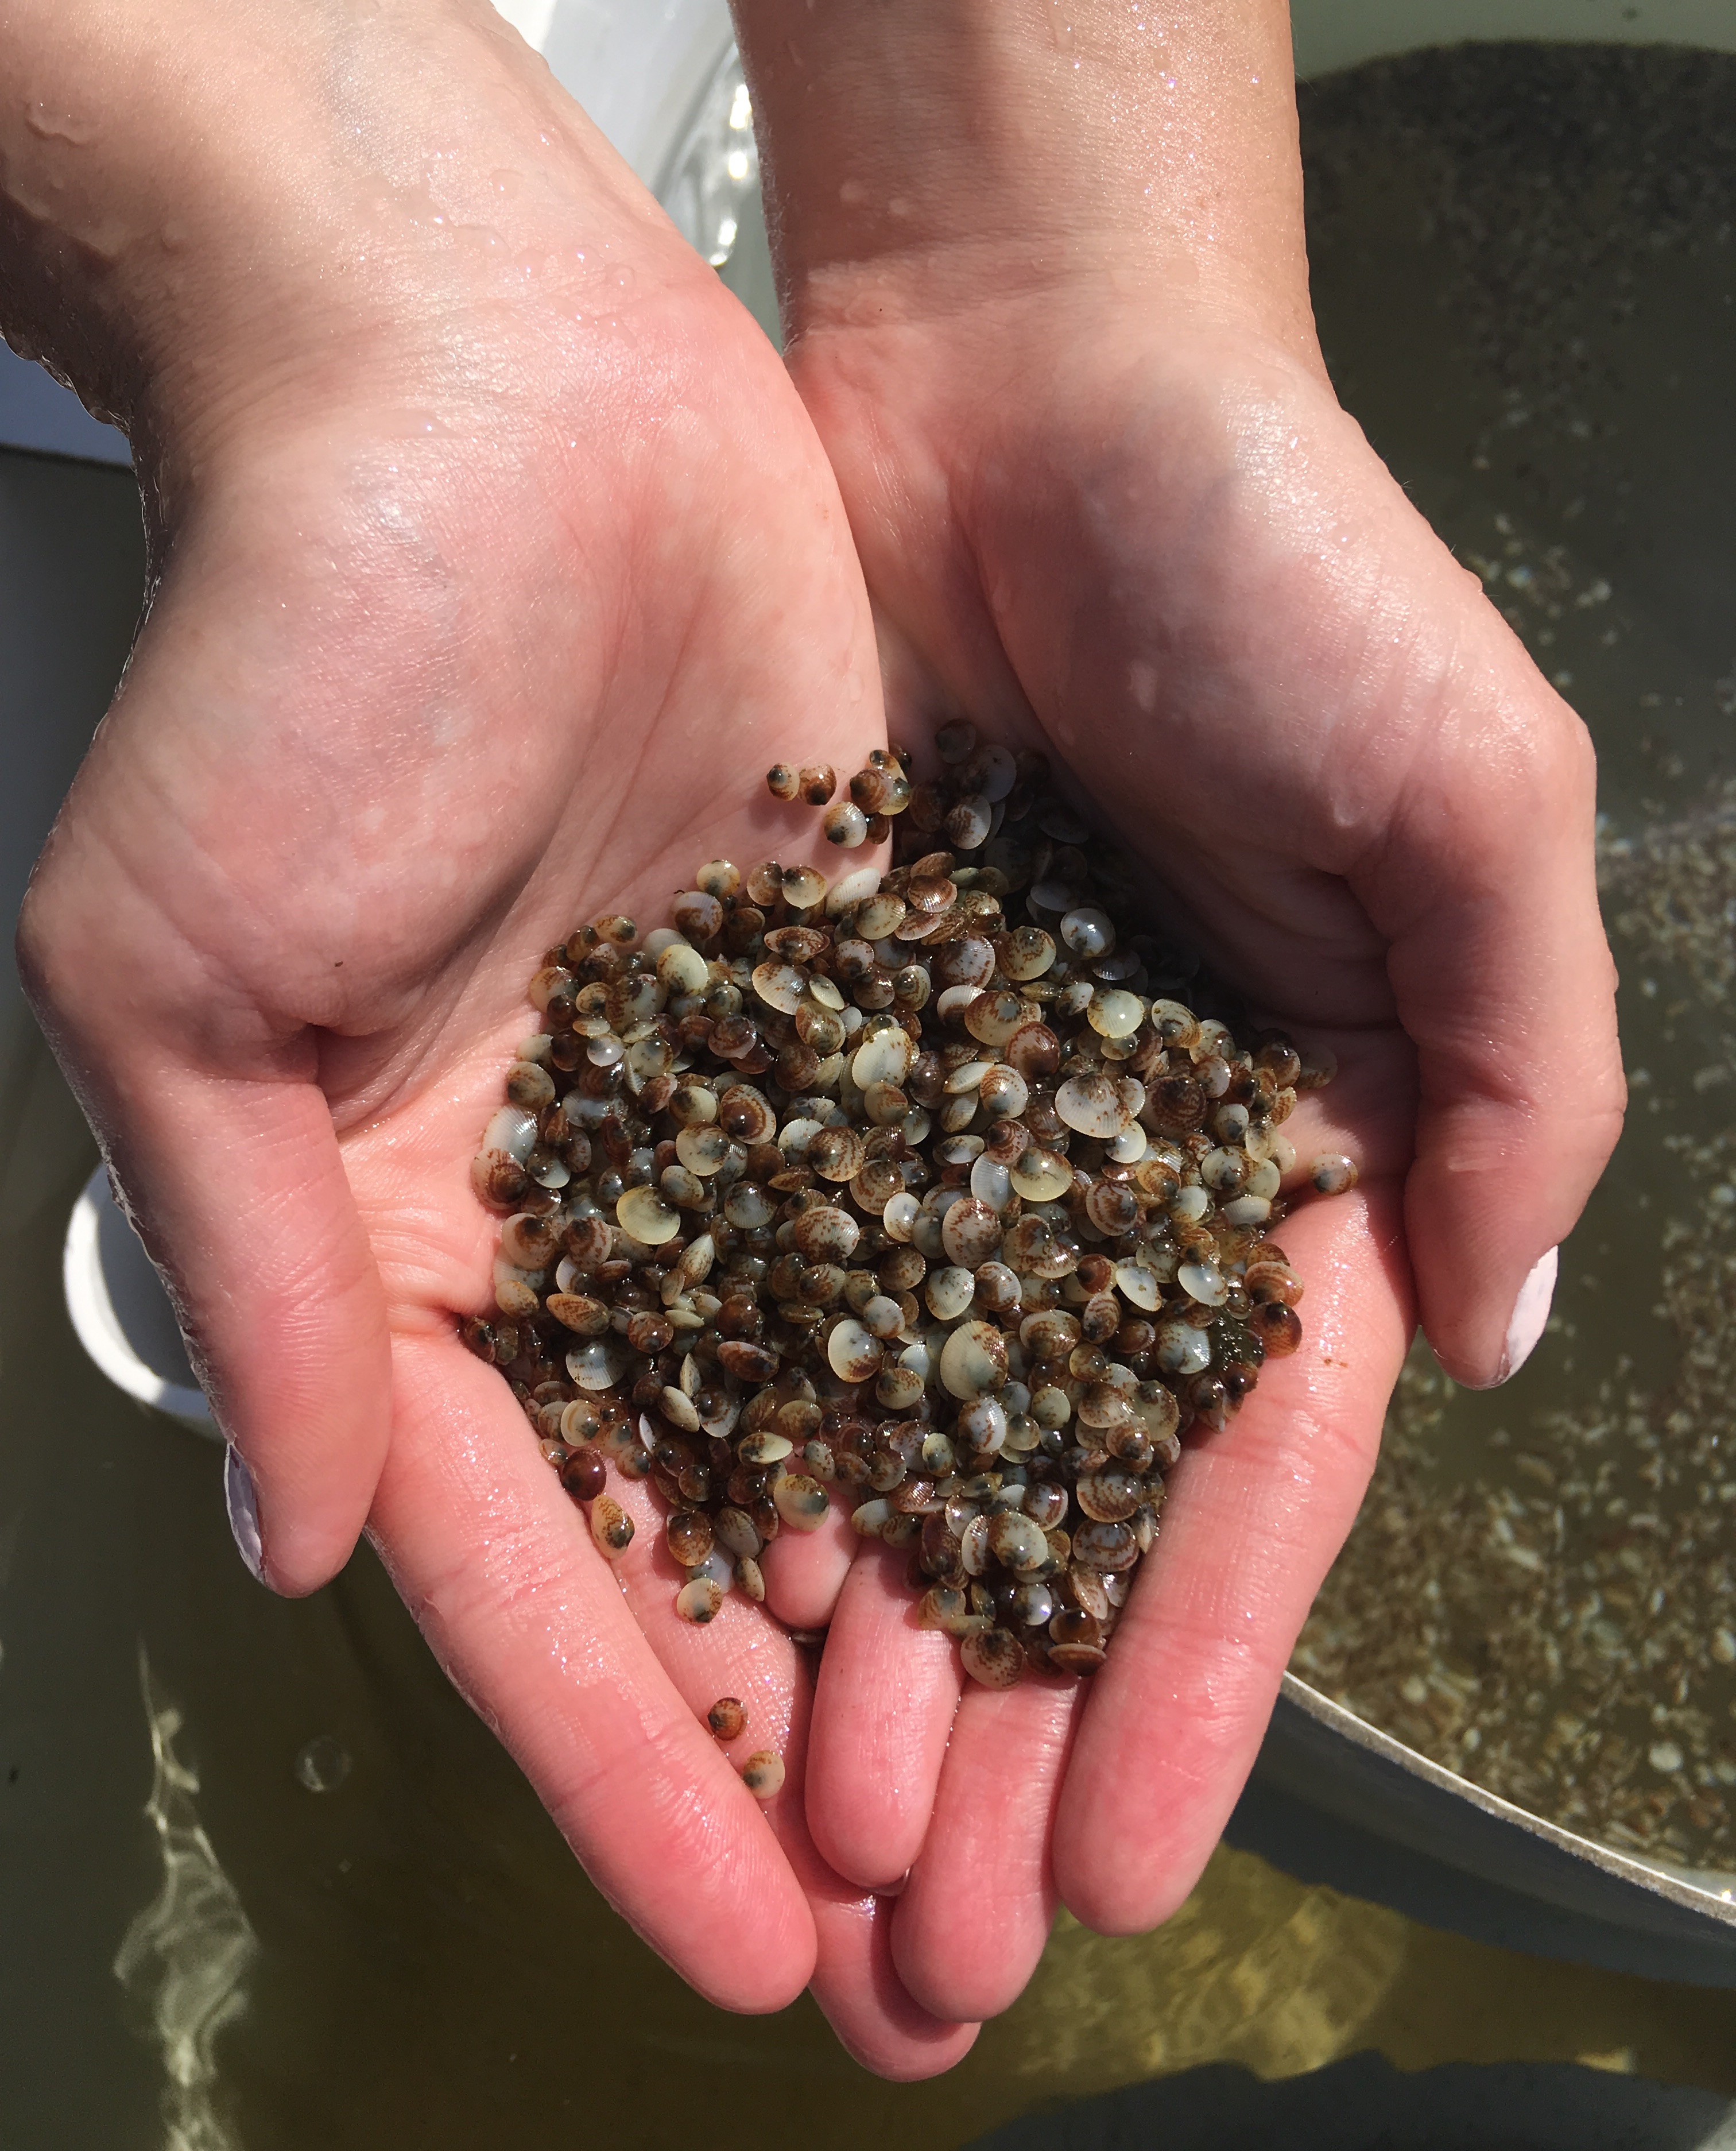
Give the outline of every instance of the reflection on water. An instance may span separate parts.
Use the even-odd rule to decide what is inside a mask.
[[[214,2096],[219,2077],[214,2042],[247,2008],[245,1981],[260,1946],[235,1890],[222,1869],[197,1812],[198,1774],[176,1754],[175,1742],[183,1729],[182,1714],[157,1692],[146,1653],[140,1648],[139,1673],[154,1763],[153,1788],[144,1809],[159,1840],[163,1881],[154,1900],[134,1917],[114,1961],[114,1975],[132,2000],[144,2008],[168,2080],[164,2096],[164,2151],[240,2151],[240,2140],[220,2116]]]
[[[1365,1511],[1304,1632],[1295,1669],[1366,1717],[1496,1792],[1618,1846],[1714,1870],[1736,1866],[1736,1131],[1731,1128],[1736,820],[1725,771],[1732,716],[1729,363],[1736,327],[1736,63],[1693,52],[1496,47],[1380,63],[1304,93],[1310,239],[1322,337],[1343,394],[1413,494],[1591,727],[1600,752],[1601,888],[1622,979],[1619,1014],[1633,1103],[1620,1150],[1563,1253],[1554,1318],[1532,1362],[1506,1390],[1458,1394],[1421,1350],[1405,1373]]]

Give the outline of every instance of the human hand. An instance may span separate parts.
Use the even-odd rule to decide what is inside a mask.
[[[472,1194],[469,1167],[517,1040],[535,1025],[523,990],[547,947],[600,913],[659,919],[705,857],[760,857],[785,830],[758,780],[781,755],[863,754],[884,735],[867,604],[830,473],[771,349],[514,38],[480,7],[237,13],[195,0],[164,15],[107,12],[101,40],[45,14],[28,51],[40,78],[66,40],[68,73],[5,140],[13,200],[66,205],[64,224],[8,229],[20,330],[131,428],[152,525],[152,605],[128,673],[34,878],[19,944],[33,997],[176,1298],[218,1420],[235,1446],[241,1535],[274,1588],[306,1592],[343,1563],[363,1521],[452,1678],[508,1745],[608,1898],[704,1993],[737,2009],[780,2007],[814,1975],[859,2048],[896,2070],[967,2037],[911,2007],[888,1974],[871,1901],[826,1872],[804,1835],[800,1794],[809,1679],[787,1633],[739,1597],[704,1632],[674,1618],[672,1568],[647,1508],[628,1558],[610,1571],[500,1379],[462,1349],[452,1314],[489,1305],[496,1225]],[[772,1606],[797,1620],[824,1615],[847,1556],[836,1533],[784,1543],[767,1563]],[[749,1703],[748,1749],[785,1751],[787,1789],[761,1814],[702,1722],[726,1692]]]
[[[1311,336],[1282,10],[1187,8],[1151,43],[1105,7],[978,11],[945,5],[815,13],[754,0],[740,9],[769,180],[791,367],[837,472],[880,621],[893,734],[963,711],[991,737],[1045,751],[1153,875],[1153,904],[1271,1020],[1338,1055],[1341,1076],[1286,1126],[1301,1160],[1345,1150],[1362,1169],[1349,1200],[1297,1207],[1280,1237],[1309,1285],[1304,1353],[1270,1374],[1229,1430],[1187,1453],[1109,1663],[1089,1687],[964,1692],[946,1638],[915,1632],[895,1561],[870,1548],[845,1583],[819,1685],[808,1778],[810,1827],[831,1865],[865,1885],[910,1875],[893,1919],[891,1952],[911,1994],[935,2012],[978,2017],[1007,2007],[1030,1975],[1058,1897],[1089,1925],[1121,1933],[1154,1925],[1189,1890],[1248,1772],[1296,1631],[1356,1511],[1415,1313],[1455,1379],[1499,1380],[1542,1330],[1554,1255],[1615,1141],[1623,1096],[1592,860],[1594,767],[1583,731],[1337,407]]]

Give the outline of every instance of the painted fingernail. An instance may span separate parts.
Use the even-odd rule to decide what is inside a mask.
[[[1557,1277],[1559,1248],[1552,1248],[1535,1265],[1522,1284],[1507,1329],[1500,1379],[1504,1381],[1517,1372],[1529,1357],[1542,1334],[1547,1322]]]
[[[224,1483],[226,1510],[231,1531],[242,1560],[255,1581],[265,1583],[263,1551],[255,1483],[248,1467],[233,1443],[226,1446]]]

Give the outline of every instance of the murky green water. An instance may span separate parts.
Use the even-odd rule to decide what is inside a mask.
[[[1732,952],[1736,894],[1730,752],[1736,731],[1729,370],[1736,352],[1736,65],[1685,53],[1481,48],[1443,69],[1424,56],[1371,68],[1305,93],[1311,252],[1322,337],[1340,391],[1395,471],[1591,727],[1599,749],[1605,910],[1622,974],[1620,1017],[1633,1103],[1620,1150],[1563,1253],[1554,1318],[1531,1364],[1497,1394],[1452,1394],[1422,1354],[1401,1384],[1369,1505],[1302,1640],[1297,1670],[1426,1753],[1577,1829],[1681,1863],[1736,1866],[1728,1798],[1736,1780],[1736,1479],[1724,1462],[1736,1443]]]
[[[729,2020],[685,1993],[591,1892],[511,1764],[441,1679],[370,1557],[309,1603],[280,1605],[245,1579],[223,1526],[214,1448],[121,1399],[77,1351],[58,1296],[58,1243],[93,1152],[46,1055],[19,1038],[0,1061],[0,2143],[82,2151],[182,2141],[196,2150],[677,2141],[698,2130],[713,2144],[965,2141],[1037,2102],[1222,2054],[1269,2071],[1309,2066],[1371,2037],[1417,2061],[1511,2047],[1417,2044],[1403,1923],[1294,1886],[1226,1855],[1178,1924],[1150,1942],[1103,1944],[1063,1929],[1029,1996],[946,2083],[913,2091],[874,2084],[845,2061],[807,2004],[767,2023]],[[1412,1374],[1370,1507],[1305,1641],[1302,1669],[1431,1751],[1563,1813],[1601,1769],[1597,1815],[1681,1859],[1723,1856],[1722,1768],[1733,1679],[1716,1637],[1728,1617],[1720,1449],[1732,1334],[1729,987],[1736,862],[1723,786],[1736,690],[1726,472],[1736,180],[1729,63],[1507,52],[1371,71],[1305,96],[1317,305],[1335,377],[1378,446],[1590,721],[1600,742],[1634,1115],[1622,1150],[1565,1257],[1557,1321],[1532,1366],[1498,1398],[1446,1397]],[[730,273],[764,286],[761,235]],[[114,528],[132,514],[126,479],[112,478]]]

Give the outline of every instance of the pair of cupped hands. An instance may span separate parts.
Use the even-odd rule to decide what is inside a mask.
[[[934,1],[742,6],[786,318],[787,365],[519,40],[476,0],[334,0],[301,8],[121,6],[73,64],[41,28],[51,84],[4,142],[15,334],[129,423],[146,492],[153,587],[135,654],[33,880],[19,944],[32,995],[178,1304],[231,1454],[232,1511],[265,1582],[292,1595],[324,1584],[366,1529],[450,1676],[507,1745],[609,1901],[705,1996],[759,2012],[812,1989],[852,2052],[894,2077],[945,2068],[1029,1978],[1058,1902],[1103,1931],[1148,1929],[1189,1891],[1242,1785],[1301,1619],[1358,1508],[1390,1386],[1418,1318],[1452,1376],[1501,1379],[1542,1328],[1554,1258],[1615,1138],[1622,1093],[1592,866],[1593,763],[1584,732],[1335,402],[1309,315],[1287,45],[1269,1],[1181,9],[1159,50],[1108,7]],[[619,1569],[606,1565],[501,1379],[462,1349],[453,1315],[487,1307],[494,1232],[468,1180],[544,947],[606,911],[656,924],[701,859],[822,853],[815,820],[766,797],[769,764],[861,762],[958,715],[1052,768],[1150,874],[1153,906],[1274,1021],[1340,1062],[1286,1133],[1361,1164],[1354,1196],[1296,1209],[1282,1238],[1306,1286],[1305,1348],[1174,1472],[1162,1537],[1096,1681],[964,1692],[954,1644],[915,1627],[900,1555],[853,1541],[845,1516],[769,1549],[765,1608],[734,1596],[709,1628],[682,1624],[651,1506]],[[762,1809],[703,1722],[729,1693],[788,1776]],[[780,1622],[830,1631],[816,1679]]]

